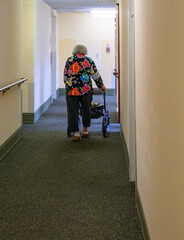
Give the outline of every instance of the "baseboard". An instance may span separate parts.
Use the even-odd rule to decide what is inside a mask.
[[[123,150],[127,164],[128,170],[129,168],[129,159],[128,150],[125,138],[123,130],[121,124],[120,125],[120,133],[122,141],[123,146]]]
[[[49,99],[38,108],[34,115],[34,122],[36,122],[44,112],[48,109],[52,102],[52,98],[50,95]]]
[[[41,105],[35,113],[23,113],[23,124],[34,124],[40,117],[48,108],[51,105],[52,101],[52,97],[49,97],[49,98],[46,102]]]
[[[115,96],[115,89],[111,89],[107,88],[106,91],[106,95],[109,96]],[[57,90],[57,97],[60,96],[66,95],[65,94],[65,88],[60,88],[58,89]],[[101,92],[98,88],[94,88],[94,95],[98,95],[102,93]]]
[[[22,116],[23,120],[23,124],[34,124],[34,113],[23,113]]]
[[[65,88],[58,88],[57,91],[57,97],[60,96],[66,95],[65,94]]]
[[[142,230],[143,235],[144,239],[145,240],[151,240],[150,235],[149,233],[147,224],[143,208],[139,192],[137,187],[137,185],[135,189],[136,193],[136,202],[138,213],[140,219]]]
[[[17,130],[16,131],[16,132],[6,140],[6,142],[1,145],[0,148],[0,159],[1,161],[4,157],[15,145],[22,137],[21,130],[22,130],[22,126]]]
[[[147,225],[146,220],[143,209],[142,204],[138,190],[137,186],[136,184],[135,191],[136,199],[136,203],[137,209],[141,224],[142,231],[144,239],[145,240],[151,240],[148,229]],[[128,150],[124,134],[121,124],[120,126],[120,130],[122,131],[120,131],[123,147],[124,154],[127,162],[128,170],[129,168],[129,159]]]

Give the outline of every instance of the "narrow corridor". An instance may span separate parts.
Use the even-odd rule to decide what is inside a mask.
[[[109,138],[102,138],[101,127],[102,119],[92,120],[92,124],[90,129],[91,135],[89,139],[83,139],[79,142],[73,142],[71,138],[67,137],[66,130],[67,125],[65,99],[63,95],[57,99],[34,125],[25,125],[23,129],[23,137],[18,143],[0,163],[0,240],[7,240],[93,240],[142,240],[140,224],[135,204],[135,196],[134,184],[128,181],[128,175],[127,164],[123,155],[123,148],[120,133],[113,130],[113,124]],[[115,96],[107,96],[107,107],[111,112],[111,123],[116,123],[115,114]],[[95,100],[101,101],[101,96],[95,96]]]

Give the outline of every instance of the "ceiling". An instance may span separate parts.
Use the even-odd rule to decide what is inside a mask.
[[[116,0],[42,0],[45,2],[54,9],[58,11],[64,12],[71,11],[79,10],[88,11],[93,8],[114,8]]]

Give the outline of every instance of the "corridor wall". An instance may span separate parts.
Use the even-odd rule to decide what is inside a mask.
[[[23,61],[22,64],[22,68],[23,76],[27,77],[28,81],[23,85],[23,112],[25,113],[30,112],[28,113],[33,113],[34,111],[34,34],[34,10],[35,6],[34,4],[34,0],[28,0],[30,1],[23,0],[23,11],[22,32],[22,57]]]
[[[46,3],[41,0],[23,0],[23,17],[24,15],[23,27],[23,74],[28,77],[29,81],[25,85],[23,88],[23,113],[25,123],[34,123],[48,106],[52,103],[52,91],[51,87],[52,83],[51,74],[51,29],[52,31],[51,20],[52,10]],[[57,74],[56,84],[58,87],[58,74]]]
[[[59,23],[60,27],[59,34],[59,47],[60,51],[59,58],[60,63],[59,76],[59,87],[64,88],[63,78],[64,68],[65,63],[68,57],[72,56],[72,51],[74,47],[77,42],[84,44],[87,42],[93,42],[97,45],[99,42],[101,50],[99,54],[99,58],[101,55],[101,66],[100,73],[102,77],[107,88],[115,88],[115,79],[112,73],[114,69],[115,63],[115,22],[112,17],[108,18],[98,18],[92,17],[90,13],[59,13]],[[106,45],[109,44],[111,49],[111,53],[106,53]]]
[[[184,154],[184,110],[183,106],[184,102],[184,96],[183,92],[184,86],[184,69],[183,65],[184,47],[184,1],[162,0],[141,0],[135,2],[135,44],[136,66],[135,70],[136,76],[136,138],[137,148],[137,186],[151,240],[171,240],[175,239],[180,240],[184,239],[184,230],[183,226],[184,220]]]
[[[0,27],[1,31],[0,38],[0,88],[2,88],[17,81],[21,79],[22,75],[21,68],[21,32],[22,10],[22,0],[12,0],[8,1],[0,1]],[[7,140],[18,132],[22,124],[21,111],[21,87],[16,86],[7,91],[4,95],[0,92],[0,150]],[[1,157],[1,151],[0,153],[0,159]]]
[[[120,92],[121,100],[120,109],[121,117],[120,115],[121,122],[121,126],[123,130],[124,136],[126,140],[126,142],[128,153],[130,148],[129,143],[129,60],[128,51],[129,47],[128,38],[128,15],[129,11],[128,6],[128,0],[124,0],[120,2]]]
[[[34,28],[35,26],[34,38],[35,36],[34,43],[34,111],[35,111],[44,103],[51,97],[51,61],[50,57],[51,51],[51,13],[52,9],[46,4],[42,1],[41,0],[37,0],[36,2],[35,0],[35,21]]]

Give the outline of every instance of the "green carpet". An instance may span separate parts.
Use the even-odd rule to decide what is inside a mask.
[[[124,156],[120,133],[116,131],[111,131],[108,138],[103,138],[101,130],[102,117],[96,120],[92,120],[91,133],[89,139],[83,139],[79,142],[73,142],[71,138],[67,137],[66,131],[67,125],[65,99],[64,97],[59,97],[42,116],[36,124],[32,125],[25,125],[23,129],[23,138],[18,143],[0,163],[0,240],[142,240],[141,228],[135,204],[135,188],[134,184],[128,181],[128,172],[126,163]],[[115,97],[107,97],[107,107],[111,112],[111,122],[116,123],[116,116],[113,117],[115,110]],[[98,100],[99,96],[95,96]]]

